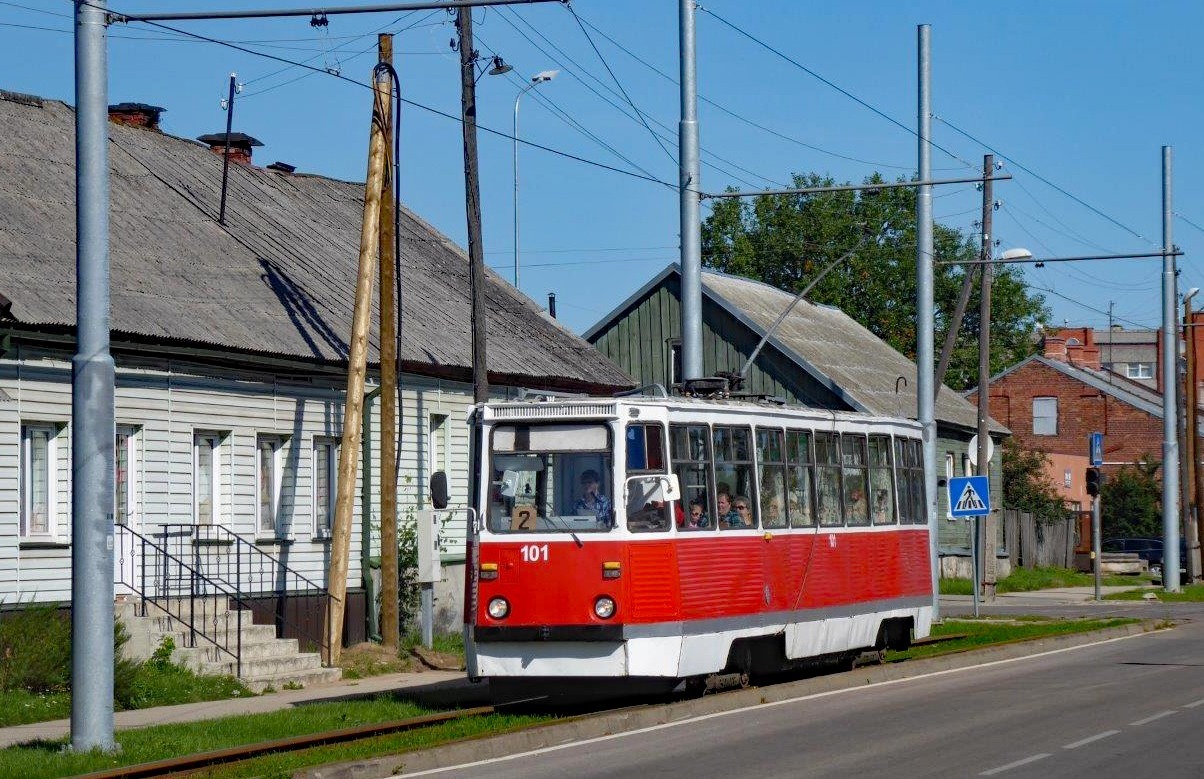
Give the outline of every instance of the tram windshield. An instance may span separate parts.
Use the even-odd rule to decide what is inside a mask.
[[[606,532],[614,527],[612,447],[609,427],[601,424],[543,424],[539,425],[499,425],[493,429],[491,439],[491,481],[487,523],[492,533],[562,532],[567,533]]]

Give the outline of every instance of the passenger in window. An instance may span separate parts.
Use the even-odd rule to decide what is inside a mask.
[[[873,506],[873,519],[874,523],[888,523],[893,521],[890,511],[889,498],[889,491],[884,488],[876,490]]]
[[[721,526],[736,527],[741,523],[739,513],[732,507],[732,498],[729,492],[721,490],[717,494],[717,520]]]
[[[786,521],[780,497],[767,496],[762,505],[762,523],[765,528],[778,528],[786,526]]]
[[[613,526],[613,508],[610,499],[601,492],[599,475],[597,471],[592,469],[588,469],[581,474],[582,497],[575,502],[574,511],[578,516],[594,515],[598,523],[604,527],[609,528]]]
[[[748,498],[744,496],[736,496],[732,504],[734,509],[733,513],[735,520],[729,519],[729,526],[739,528],[755,527],[755,521],[752,515],[751,504]]]
[[[689,515],[685,521],[685,527],[692,529],[701,529],[708,528],[710,525],[703,502],[699,497],[690,502],[689,507]]]

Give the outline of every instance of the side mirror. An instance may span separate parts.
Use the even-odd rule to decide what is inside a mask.
[[[678,478],[676,474],[647,474],[629,477],[626,481],[624,486],[625,498],[637,500],[641,505],[648,501],[660,501],[667,502],[680,500],[681,496]],[[633,486],[638,490],[639,494],[632,496]]]
[[[444,509],[448,506],[449,497],[446,473],[442,471],[438,471],[432,474],[430,481],[430,495],[432,506],[436,509]]]

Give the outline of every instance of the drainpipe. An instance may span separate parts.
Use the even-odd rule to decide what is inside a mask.
[[[366,626],[369,639],[378,642],[382,639],[379,627],[379,616],[376,610],[376,594],[371,572],[371,527],[370,523],[371,509],[371,412],[370,403],[382,393],[379,386],[364,395],[364,407],[361,423],[362,428],[361,445],[361,553],[360,557],[361,569],[361,576],[365,591],[366,609]]]

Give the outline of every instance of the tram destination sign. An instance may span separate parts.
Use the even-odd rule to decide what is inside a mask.
[[[950,509],[950,515],[955,518],[971,517],[988,515],[991,510],[989,483],[988,476],[952,477],[948,482],[948,498]]]

